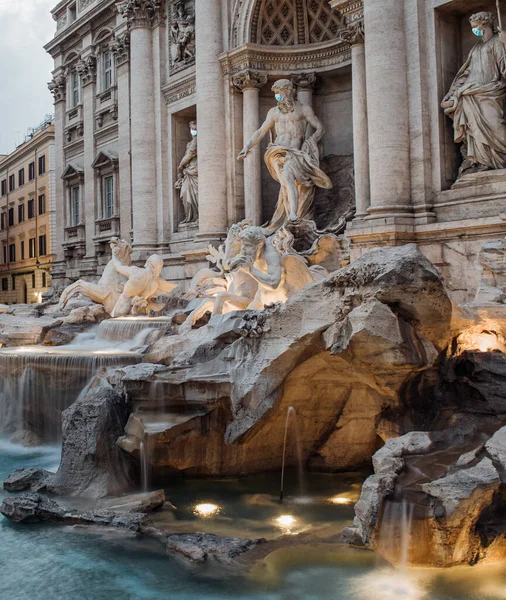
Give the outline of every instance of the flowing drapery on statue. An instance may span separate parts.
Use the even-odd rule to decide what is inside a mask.
[[[245,159],[253,148],[270,132],[275,132],[275,140],[268,146],[265,156],[265,161],[271,175],[281,186],[277,205],[273,218],[265,229],[272,234],[287,222],[310,218],[316,186],[328,189],[332,188],[332,182],[319,167],[319,153],[318,144],[324,134],[323,126],[310,106],[301,104],[295,97],[295,91],[291,80],[282,79],[275,82],[272,88],[278,105],[270,110],[265,121],[246,144],[237,158]],[[313,127],[315,131],[311,136],[307,137],[308,127]]]
[[[289,149],[273,144],[269,145],[264,157],[265,162],[272,177],[280,183],[279,174],[289,159],[291,162],[295,177],[298,194],[297,217],[301,219],[312,219],[312,211],[315,192],[315,186],[328,189],[332,187],[332,183],[329,178],[319,167],[319,153],[318,144],[311,138],[303,142],[301,150]],[[288,220],[290,213],[290,206],[287,188],[281,184],[276,210],[267,228],[271,231],[276,231]]]
[[[459,176],[469,172],[506,168],[506,125],[505,120],[506,82],[506,57],[505,48],[499,37],[495,28],[493,15],[487,11],[471,16],[470,21],[474,33],[482,39],[472,49],[467,60],[458,73],[448,93],[442,103],[445,113],[453,119],[454,123],[455,142],[462,144],[463,163],[460,169]]]
[[[192,137],[192,141],[187,144],[186,152],[178,167],[178,178],[175,185],[175,189],[179,191],[185,215],[181,223],[185,224],[197,222],[199,217],[198,196],[198,166],[197,149],[198,145],[197,140],[197,125],[195,121],[191,121],[189,124]]]

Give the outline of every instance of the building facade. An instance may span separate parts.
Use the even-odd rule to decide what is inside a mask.
[[[296,85],[300,102],[311,104],[325,128],[321,165],[334,184],[333,191],[317,191],[315,222],[331,222],[351,213],[345,232],[352,259],[380,245],[416,242],[438,268],[458,302],[472,297],[480,276],[470,270],[484,241],[504,237],[506,230],[506,170],[485,171],[455,186],[461,161],[459,147],[454,141],[452,123],[441,108],[441,102],[475,41],[468,20],[473,12],[496,9],[491,0],[63,0],[51,11],[57,23],[56,36],[46,47],[56,62],[50,87],[55,99],[57,213],[56,217],[57,251],[54,276],[62,285],[77,277],[94,278],[109,258],[108,240],[114,235],[133,241],[134,260],[143,261],[152,251],[162,254],[167,265],[165,278],[186,282],[205,261],[207,245],[222,240],[229,226],[245,217],[258,224],[271,219],[279,190],[261,158],[267,141],[243,161],[236,160],[241,149],[275,103],[271,89],[273,81],[287,77]],[[197,122],[198,222],[187,220],[181,194],[180,165],[191,140],[190,122]]]
[[[55,133],[52,118],[48,118],[32,132],[29,139],[18,147],[13,153],[0,160],[0,303],[12,304],[19,303],[41,303],[42,294],[51,288],[51,267],[56,254],[53,234],[56,211],[55,186]]]

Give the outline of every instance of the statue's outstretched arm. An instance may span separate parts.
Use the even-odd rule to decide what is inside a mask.
[[[275,124],[275,107],[269,111],[269,112],[264,123],[262,125],[252,136],[251,138],[246,144],[241,152],[238,156],[239,160],[247,157],[252,148],[256,146],[265,136],[272,128]]]
[[[118,257],[116,256],[115,251],[117,249],[114,249],[112,255],[112,261],[114,266],[119,273],[124,275],[128,278],[133,272],[134,267],[130,267],[122,264]]]

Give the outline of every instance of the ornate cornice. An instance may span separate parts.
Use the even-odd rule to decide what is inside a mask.
[[[55,104],[61,101],[64,101],[66,96],[66,78],[63,72],[55,76],[48,84],[48,88],[53,95]]]
[[[243,72],[249,70],[265,74],[290,76],[294,74],[317,70],[322,71],[330,70],[338,66],[351,63],[351,51],[348,45],[339,40],[322,44],[290,49],[275,47],[270,47],[248,44],[241,46],[219,56],[224,76],[233,78]]]
[[[364,43],[365,35],[364,24],[363,20],[358,20],[350,23],[345,30],[340,31],[340,39],[351,46]]]
[[[232,77],[232,85],[239,90],[243,92],[249,89],[256,89],[258,90],[262,87],[267,83],[267,76],[260,73],[249,70],[247,70]]]
[[[164,0],[125,0],[117,6],[119,12],[128,22],[130,28],[143,27],[150,27],[160,23],[165,19]]]
[[[316,72],[311,72],[307,73],[302,73],[294,75],[291,78],[292,83],[300,90],[314,90],[317,84],[317,76]]]
[[[90,55],[85,58],[81,58],[78,62],[76,66],[77,71],[81,78],[82,85],[85,86],[96,81],[96,58],[94,55]]]
[[[332,8],[340,13],[342,16],[347,17],[352,14],[358,12],[363,12],[363,0],[329,0],[329,3]]]
[[[124,34],[114,38],[111,42],[109,46],[114,55],[115,55],[116,65],[118,67],[124,64],[129,61],[130,55],[130,33],[126,32]]]

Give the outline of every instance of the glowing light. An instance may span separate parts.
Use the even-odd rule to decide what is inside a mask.
[[[195,506],[194,510],[194,514],[202,518],[206,518],[210,517],[219,513],[220,509],[217,505],[210,503],[203,503]]]
[[[353,502],[350,498],[341,496],[335,496],[331,498],[328,501],[336,505],[348,505],[353,503]]]
[[[467,350],[485,352],[491,352],[497,350],[504,352],[506,351],[506,341],[500,332],[500,328],[492,321],[488,321],[478,327],[471,328],[461,333],[458,338],[458,343],[460,352]]]
[[[423,600],[427,595],[427,591],[422,585],[420,581],[401,572],[389,569],[379,571],[375,571],[364,576],[356,579],[352,585],[354,597],[366,600],[390,600],[401,598],[404,600]]]
[[[291,533],[291,528],[296,524],[297,520],[291,515],[281,515],[275,519],[275,524],[286,533]]]

